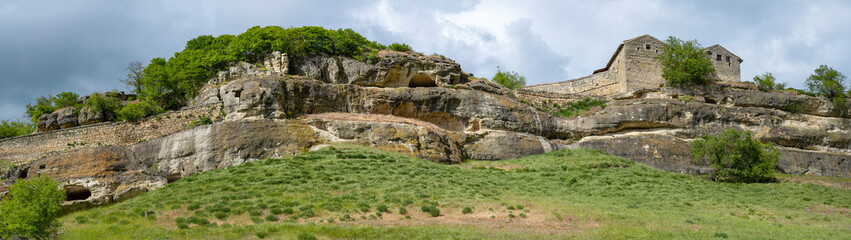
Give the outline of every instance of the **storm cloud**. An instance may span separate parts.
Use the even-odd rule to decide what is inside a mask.
[[[0,119],[23,118],[25,105],[38,97],[70,91],[86,94],[96,91],[126,90],[119,80],[125,76],[124,68],[132,61],[147,61],[155,57],[169,57],[182,49],[186,41],[199,35],[238,34],[253,26],[322,26],[328,28],[351,28],[368,38],[386,44],[403,41],[424,54],[438,53],[458,61],[466,71],[481,77],[492,77],[498,67],[525,75],[529,84],[552,82],[584,76],[604,65],[620,42],[647,33],[664,40],[669,34],[684,39],[696,39],[705,46],[720,44],[743,58],[742,79],[747,80],[762,72],[770,72],[793,87],[802,88],[805,79],[819,64],[826,64],[847,74],[851,73],[851,32],[851,4],[844,1],[715,1],[707,2],[673,1],[392,1],[383,0],[343,1],[121,1],[90,0],[86,1],[43,1],[3,0],[0,6]]]

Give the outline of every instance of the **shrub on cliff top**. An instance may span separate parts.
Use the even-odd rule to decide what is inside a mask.
[[[492,81],[505,87],[511,89],[523,88],[526,84],[526,77],[512,71],[508,71],[502,72],[498,65],[498,71],[492,79]]]
[[[840,72],[826,65],[821,65],[806,79],[806,84],[810,91],[826,97],[831,101],[837,111],[845,111],[845,91],[847,87],[846,76]]]
[[[775,78],[771,72],[767,72],[760,75],[754,76],[753,80],[759,90],[764,91],[781,90],[786,89],[786,83],[777,82]]]
[[[45,239],[54,233],[59,224],[55,219],[61,208],[60,205],[64,198],[64,190],[60,188],[58,183],[44,176],[32,179],[20,179],[12,185],[8,194],[11,196],[6,198],[0,203],[0,239],[9,239],[15,236],[22,238]]]
[[[80,106],[78,103],[79,95],[75,93],[71,92],[61,92],[55,96],[39,97],[34,104],[27,104],[26,109],[26,115],[31,118],[33,123],[37,123],[40,116],[44,114],[48,114],[62,108],[73,106],[79,110]]]
[[[729,129],[716,135],[704,135],[700,136],[693,141],[691,150],[698,164],[700,164],[704,159],[708,159],[714,170],[711,178],[716,181],[735,182],[767,182],[776,181],[773,175],[781,154],[772,143],[763,143],[752,138],[750,131],[740,131],[733,129]]]
[[[709,74],[713,73],[715,70],[711,62],[703,51],[703,47],[695,40],[685,41],[669,35],[661,52],[657,57],[663,66],[663,71],[662,76],[668,85],[704,84],[708,82]]]

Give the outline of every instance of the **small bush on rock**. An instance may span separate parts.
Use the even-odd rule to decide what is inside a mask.
[[[492,79],[492,81],[505,87],[511,89],[523,88],[526,84],[526,78],[518,73],[512,71],[508,71],[502,72],[498,65],[498,71]]]
[[[388,46],[389,49],[394,51],[405,52],[412,51],[412,48],[406,44],[402,43],[393,43]]]
[[[773,175],[781,154],[772,143],[763,143],[752,138],[750,131],[740,131],[733,129],[729,129],[716,135],[704,135],[700,136],[693,141],[691,150],[698,164],[700,164],[704,159],[708,159],[714,170],[711,179],[716,181],[735,182],[769,182],[776,181]]]

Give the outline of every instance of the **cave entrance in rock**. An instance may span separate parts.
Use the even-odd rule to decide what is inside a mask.
[[[179,173],[172,173],[166,177],[167,183],[171,183],[176,181],[182,178],[181,174]]]
[[[413,76],[410,80],[408,87],[414,88],[419,87],[437,87],[437,85],[435,81],[430,77],[426,75],[421,74]]]
[[[90,190],[82,186],[78,185],[65,185],[64,188],[66,192],[65,197],[66,195],[65,200],[67,201],[82,200],[88,199],[92,195]]]

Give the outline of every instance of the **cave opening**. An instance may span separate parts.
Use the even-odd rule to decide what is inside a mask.
[[[181,174],[179,173],[172,173],[166,177],[167,183],[171,183],[176,181],[182,178]]]
[[[436,83],[433,79],[426,75],[421,74],[412,77],[409,82],[409,86],[407,86],[413,88],[420,87],[437,87]]]
[[[88,199],[92,194],[90,190],[82,186],[78,185],[67,185],[63,187],[65,188],[66,194],[65,201],[83,200]]]
[[[28,173],[29,169],[27,168],[20,170],[19,174],[18,179],[26,179],[28,177]]]

